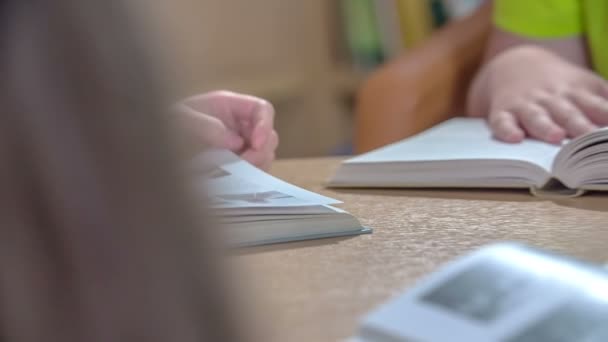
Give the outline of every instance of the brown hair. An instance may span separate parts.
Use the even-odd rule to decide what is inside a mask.
[[[119,0],[72,0],[0,0],[0,216],[0,340],[5,341],[184,341],[231,341],[237,338],[220,286],[220,271],[210,248],[208,233],[193,214],[177,168],[164,101],[142,45],[135,23]]]

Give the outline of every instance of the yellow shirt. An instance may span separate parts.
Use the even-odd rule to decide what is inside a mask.
[[[601,76],[608,79],[608,0],[495,0],[494,15],[494,22],[497,27],[505,31],[532,38],[561,38],[581,36],[587,40],[593,67]]]

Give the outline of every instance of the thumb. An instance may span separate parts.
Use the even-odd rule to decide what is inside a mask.
[[[224,148],[235,152],[241,150],[244,145],[244,139],[235,132],[228,129],[222,121],[212,116],[189,109],[182,108],[184,119],[185,128],[190,131],[194,138],[202,143],[218,148]]]
[[[230,150],[236,152],[242,149],[244,145],[244,139],[235,132],[228,129],[221,120],[209,116],[203,124],[204,127],[201,131],[201,138],[213,147],[229,149]]]

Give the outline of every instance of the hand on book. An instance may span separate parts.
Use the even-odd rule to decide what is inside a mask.
[[[469,111],[472,116],[486,116],[495,137],[506,142],[520,143],[526,136],[552,143],[559,143],[567,137],[573,138],[591,131],[600,126],[608,125],[608,83],[602,78],[591,71],[570,63],[544,49],[528,46],[511,49],[497,56],[484,67],[476,79],[469,95]]]
[[[275,151],[278,145],[278,135],[274,128],[274,107],[267,101],[256,97],[225,91],[216,91],[191,97],[179,103],[177,107],[181,120],[188,131],[192,133],[196,140],[208,145],[233,151],[249,162],[263,169],[268,169],[275,157]]]

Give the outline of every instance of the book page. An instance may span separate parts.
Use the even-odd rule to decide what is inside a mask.
[[[601,268],[519,245],[500,244],[485,248],[473,254],[444,266],[441,270],[424,279],[413,289],[386,304],[365,319],[360,334],[364,341],[384,341],[380,336],[392,336],[385,341],[451,341],[456,337],[463,341],[547,342],[588,341],[608,341],[608,329],[604,323],[608,313],[608,296],[605,289],[608,284],[608,277]]]
[[[571,188],[578,188],[588,190],[608,190],[608,174],[606,170],[608,166],[608,127],[604,127],[573,139],[564,146],[556,157],[553,166],[554,175],[559,178],[562,183]]]
[[[530,139],[526,139],[522,143],[514,144],[504,143],[494,139],[491,132],[483,119],[471,118],[454,118],[409,139],[396,143],[349,160],[345,163],[368,163],[401,162],[441,161],[460,160],[519,160],[538,165],[550,173],[553,161],[561,147]]]
[[[262,171],[227,150],[211,150],[196,157],[191,163],[191,170],[195,175],[195,187],[200,188],[201,192],[210,194],[210,206],[217,208],[248,208],[279,207],[310,207],[341,203],[340,201],[305,190],[278,179]]]

